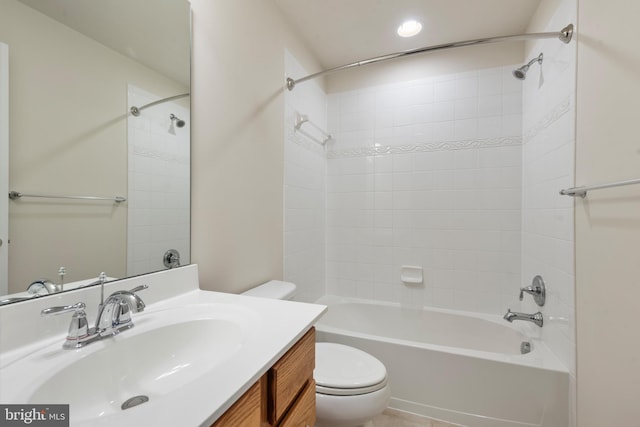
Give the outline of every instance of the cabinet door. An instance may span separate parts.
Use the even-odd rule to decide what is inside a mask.
[[[311,328],[271,369],[269,375],[269,420],[271,424],[276,425],[289,408],[308,382],[313,379],[313,372],[315,365],[315,329]]]
[[[291,409],[285,416],[279,426],[280,427],[313,427],[316,419],[315,382],[310,380],[300,396]]]
[[[239,399],[211,426],[214,427],[261,427],[263,418],[263,402],[262,395],[263,383],[265,382],[264,377],[257,382]]]

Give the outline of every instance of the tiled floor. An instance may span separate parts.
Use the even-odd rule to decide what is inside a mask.
[[[384,412],[373,419],[373,427],[464,427],[461,426],[433,420],[415,415],[391,409],[386,409]]]

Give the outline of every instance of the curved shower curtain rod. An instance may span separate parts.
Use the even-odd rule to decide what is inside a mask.
[[[182,94],[176,95],[169,97],[160,99],[142,106],[140,107],[132,106],[130,109],[131,114],[136,117],[140,115],[140,111],[146,108],[162,103],[185,97],[190,96],[190,93],[184,93]]]
[[[306,76],[298,79],[286,78],[286,87],[291,91],[299,83],[325,75],[351,68],[389,60],[411,55],[452,48],[494,43],[506,41],[514,41],[534,39],[557,38],[566,44],[571,41],[574,29],[573,24],[569,24],[558,32],[552,32],[534,33],[494,37],[477,39],[443,44],[425,47],[394,53],[377,57],[340,66],[312,74]]]

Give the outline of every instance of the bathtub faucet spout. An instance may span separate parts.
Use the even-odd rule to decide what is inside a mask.
[[[543,316],[541,312],[537,312],[533,314],[528,314],[524,313],[512,312],[509,308],[507,312],[503,318],[509,322],[513,322],[515,320],[524,320],[529,321],[534,323],[541,328],[543,325]]]

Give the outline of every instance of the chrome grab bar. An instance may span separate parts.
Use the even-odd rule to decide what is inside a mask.
[[[604,184],[589,186],[575,187],[561,190],[559,195],[564,195],[576,197],[577,196],[582,198],[586,197],[588,191],[611,188],[629,185],[640,184],[640,179],[634,179],[630,180],[622,181],[612,183]]]
[[[58,199],[68,199],[83,200],[106,201],[113,201],[117,203],[121,203],[126,201],[127,199],[123,197],[119,196],[113,197],[106,197],[84,196],[69,196],[47,195],[41,195],[27,194],[16,191],[9,191],[9,198],[12,200],[17,200],[23,197],[41,198]]]

